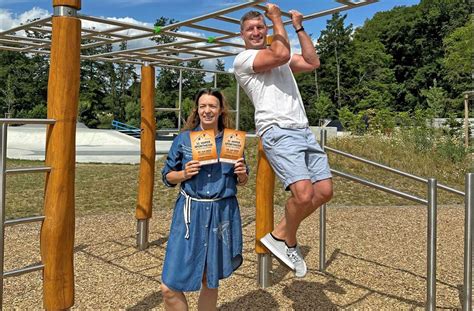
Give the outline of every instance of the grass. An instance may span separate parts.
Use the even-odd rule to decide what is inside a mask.
[[[464,174],[472,170],[472,161],[468,157],[462,162],[454,163],[428,153],[417,153],[398,140],[379,137],[363,136],[331,140],[328,145],[334,148],[354,154],[423,177],[436,177],[439,182],[464,191]],[[136,204],[139,165],[107,164],[77,164],[76,175],[76,214],[80,215],[129,211],[133,214]],[[43,214],[44,174],[23,174],[7,176],[6,219]],[[360,176],[385,185],[422,197],[426,196],[426,185],[330,153],[330,164],[332,168]],[[413,205],[412,202],[336,177],[334,181],[335,195],[330,205],[380,206],[391,205]],[[246,156],[251,173],[248,185],[239,189],[238,199],[242,208],[255,208],[255,194],[257,139],[247,139]],[[154,209],[171,210],[176,199],[177,189],[166,188],[161,181],[161,171],[164,159],[156,162],[154,198]],[[462,204],[463,198],[440,190],[438,200],[439,204]],[[45,164],[38,161],[10,160],[6,161],[8,167],[26,167],[41,166]],[[277,180],[275,191],[275,205],[283,205],[289,193],[282,190],[281,183]]]

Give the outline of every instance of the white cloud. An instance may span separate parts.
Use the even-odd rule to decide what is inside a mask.
[[[32,0],[2,0],[2,5],[11,5],[16,4],[23,3],[31,1]]]
[[[45,18],[51,16],[51,13],[47,10],[35,7],[30,10],[24,12],[20,14],[14,14],[9,11],[10,10],[0,9],[0,31],[4,31],[20,25],[37,18]]]

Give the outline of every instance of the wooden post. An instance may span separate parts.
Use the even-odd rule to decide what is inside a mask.
[[[259,241],[264,235],[272,231],[274,226],[273,199],[274,193],[275,175],[266,157],[260,140],[259,139],[258,150],[258,161],[256,183],[256,239],[255,250],[257,254],[264,254],[269,253],[268,251]]]
[[[464,96],[464,108],[465,112],[464,125],[465,146],[466,150],[469,146],[469,114],[468,110],[469,96],[470,95],[466,94]]]
[[[141,73],[141,152],[140,165],[139,182],[138,197],[136,211],[136,217],[139,221],[151,218],[152,214],[152,203],[154,183],[155,157],[155,150],[156,128],[154,100],[155,94],[155,71],[153,66],[142,66]]]
[[[50,166],[51,170],[46,176],[44,207],[45,218],[41,232],[41,254],[44,267],[43,276],[44,308],[49,310],[69,309],[74,303],[74,280],[73,257],[75,226],[75,201],[74,190],[75,168],[75,144],[76,122],[78,111],[79,88],[80,82],[80,51],[81,21],[75,17],[76,10],[80,8],[80,0],[70,1],[53,0],[53,5],[57,10],[61,6],[68,6],[67,16],[55,14],[52,19],[52,37],[50,65],[48,87],[48,118],[57,120],[55,124],[48,126],[47,132],[46,155],[46,166]]]

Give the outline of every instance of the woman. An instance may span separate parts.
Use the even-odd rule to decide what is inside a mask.
[[[198,161],[193,160],[190,141],[190,131],[213,130],[216,138],[216,147],[219,155],[222,143],[222,132],[229,124],[226,105],[222,93],[214,89],[203,89],[198,92],[195,101],[196,106],[187,121],[184,132],[180,133],[174,140],[162,172],[163,182],[171,188],[181,183],[181,190],[175,205],[163,269],[161,289],[166,310],[187,310],[188,306],[184,292],[200,290],[198,310],[215,310],[217,305],[218,289],[219,280],[230,276],[242,263],[242,237],[240,213],[236,197],[237,185],[245,185],[248,179],[248,173],[243,157],[234,165],[222,162],[201,166]]]

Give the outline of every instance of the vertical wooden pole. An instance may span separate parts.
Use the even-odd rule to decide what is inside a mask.
[[[75,227],[75,203],[74,190],[75,168],[75,143],[76,121],[78,110],[79,87],[80,81],[80,49],[81,21],[75,17],[76,10],[80,9],[81,0],[53,0],[55,15],[52,19],[52,39],[48,89],[48,118],[57,120],[53,126],[48,126],[46,150],[46,165],[52,167],[46,178],[44,209],[45,218],[41,232],[41,254],[44,265],[43,278],[44,308],[49,310],[67,309],[74,305],[74,281],[73,254]],[[68,14],[62,15],[63,11]]]
[[[275,175],[266,157],[260,140],[259,139],[258,150],[258,162],[256,182],[256,239],[255,250],[257,254],[265,254],[269,252],[259,241],[264,235],[272,231],[274,226],[273,202],[275,178]]]
[[[153,66],[142,66],[141,73],[141,152],[140,165],[139,182],[138,197],[136,211],[136,217],[139,221],[151,218],[152,214],[152,203],[154,183],[155,157],[155,149],[156,127],[154,102],[155,92],[155,71]]]

